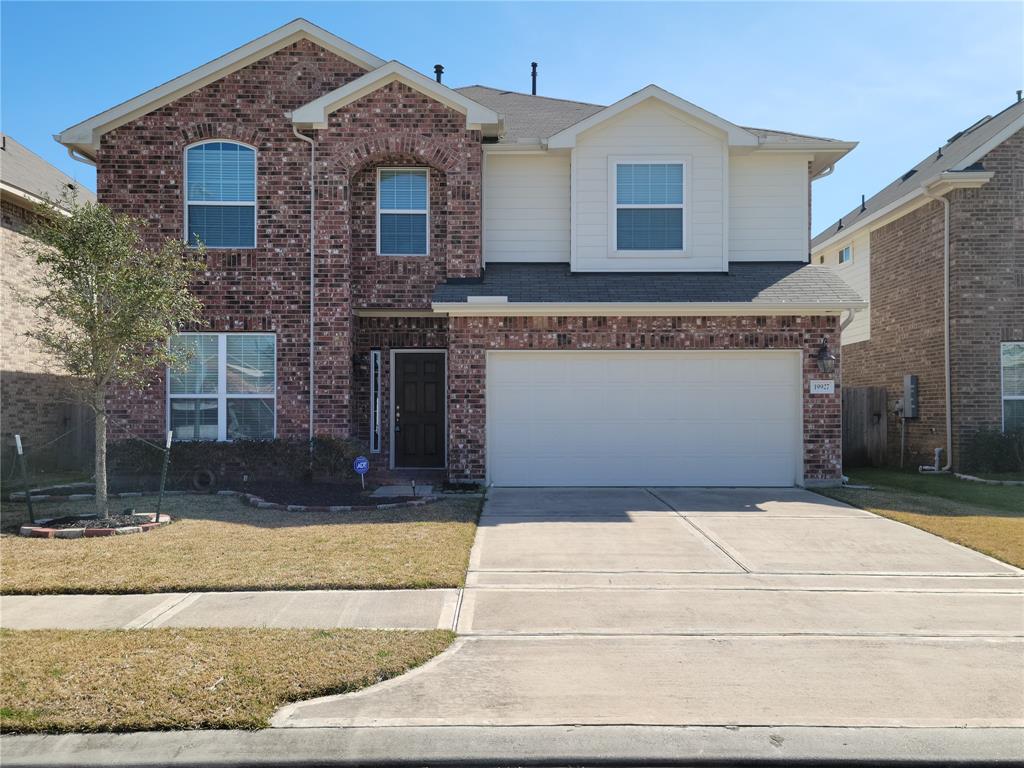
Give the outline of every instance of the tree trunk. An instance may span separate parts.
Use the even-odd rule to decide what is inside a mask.
[[[103,518],[108,517],[108,506],[106,454],[107,442],[107,417],[105,409],[106,393],[104,388],[95,393],[95,498],[98,517]]]

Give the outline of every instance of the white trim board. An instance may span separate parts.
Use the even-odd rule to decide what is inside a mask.
[[[298,18],[213,60],[182,75],[66,129],[53,137],[60,143],[77,150],[89,158],[94,158],[102,135],[247,66],[302,39],[306,39],[367,70],[373,70],[384,65],[384,60],[302,18]]]
[[[749,302],[722,302],[696,303],[674,302],[513,302],[501,301],[501,297],[480,297],[479,301],[457,302],[436,302],[432,304],[434,311],[452,316],[503,316],[507,317],[528,316],[682,316],[838,315],[847,310],[858,310],[869,306],[867,301],[854,302],[753,304]]]

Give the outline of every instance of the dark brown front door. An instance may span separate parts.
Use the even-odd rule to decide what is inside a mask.
[[[445,466],[445,358],[442,352],[395,352],[395,410],[394,417],[395,467],[422,467],[439,468]]]

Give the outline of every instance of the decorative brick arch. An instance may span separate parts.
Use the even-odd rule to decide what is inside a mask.
[[[356,173],[380,160],[397,155],[409,156],[447,174],[460,171],[461,159],[445,142],[410,133],[395,133],[370,137],[341,148],[339,152],[339,160],[351,176]]]
[[[200,141],[216,140],[235,141],[247,144],[258,149],[264,140],[263,133],[258,129],[250,126],[234,123],[226,122],[224,123],[197,123],[182,128],[181,133],[185,147]]]

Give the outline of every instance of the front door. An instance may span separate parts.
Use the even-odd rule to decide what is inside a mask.
[[[394,462],[396,467],[444,468],[445,464],[445,395],[446,389],[444,352],[395,352],[394,442],[395,448]]]

